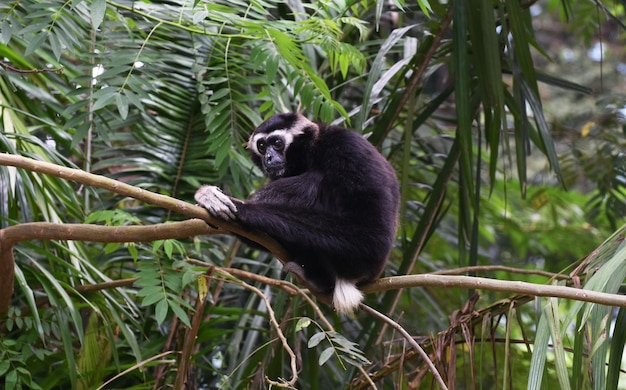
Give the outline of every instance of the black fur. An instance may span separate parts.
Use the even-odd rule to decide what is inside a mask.
[[[356,284],[372,281],[381,274],[395,239],[399,198],[398,182],[394,171],[387,161],[370,143],[357,133],[341,127],[313,123],[298,114],[280,114],[272,117],[258,127],[253,134],[266,133],[281,129],[289,130],[303,123],[308,123],[284,151],[285,169],[283,176],[272,180],[244,202],[233,200],[237,208],[236,218],[242,225],[264,231],[282,244],[302,271],[306,280],[321,293],[332,293],[337,276]],[[262,157],[249,146],[253,162],[263,170]]]

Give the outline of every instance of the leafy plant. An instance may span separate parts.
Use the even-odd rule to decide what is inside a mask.
[[[8,308],[0,319],[0,375],[6,388],[179,387],[241,387],[292,386],[300,388],[391,387],[416,387],[435,379],[437,370],[448,386],[530,387],[618,388],[624,339],[608,325],[624,323],[623,309],[548,297],[533,308],[530,295],[509,295],[524,279],[541,292],[582,282],[590,295],[605,291],[615,301],[624,280],[621,240],[624,212],[623,125],[617,114],[624,103],[618,98],[597,104],[606,109],[568,149],[544,108],[543,88],[559,88],[560,93],[589,93],[591,89],[546,72],[539,64],[552,56],[537,36],[531,7],[538,3],[507,0],[358,2],[108,1],[20,0],[1,4],[0,156],[29,156],[34,162],[24,169],[0,165],[0,305]],[[251,130],[272,113],[299,110],[316,119],[350,126],[378,147],[397,169],[402,189],[399,235],[385,276],[417,277],[414,285],[369,295],[367,303],[404,326],[428,354],[420,355],[385,325],[362,312],[349,319],[339,318],[282,277],[278,260],[227,235],[188,239],[175,230],[158,239],[144,232],[188,225],[192,207],[159,207],[119,188],[191,201],[193,192],[203,183],[217,183],[236,197],[246,197],[264,179],[246,156],[244,145]],[[588,39],[605,16],[619,27],[623,10],[612,2],[552,2]],[[508,282],[508,290],[485,290],[478,301],[467,289],[416,284],[418,273],[482,273]],[[102,177],[82,185],[72,182],[84,172],[117,179],[116,188],[102,189]],[[110,233],[140,230],[148,244]],[[94,243],[75,238],[96,226],[107,234],[89,234]],[[38,161],[58,164],[51,174],[40,173]],[[549,169],[539,172],[530,165],[541,155]],[[216,233],[203,223],[192,226],[194,234]],[[585,257],[611,231],[618,232],[589,257]],[[79,169],[63,179],[55,176],[64,166]],[[6,238],[21,227],[28,231],[24,239]],[[481,289],[489,280],[475,279],[468,289]],[[584,178],[591,195],[572,186]]]

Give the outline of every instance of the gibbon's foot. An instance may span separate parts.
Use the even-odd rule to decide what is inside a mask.
[[[226,220],[235,220],[237,209],[230,197],[224,194],[220,188],[215,186],[204,185],[197,190],[194,196],[195,199],[198,204],[206,209],[212,216]]]
[[[287,262],[283,267],[283,271],[287,272],[295,276],[298,281],[302,284],[306,286],[319,300],[326,304],[331,305],[333,300],[332,291],[324,291],[321,289],[313,282],[306,278],[305,273],[303,267],[295,262]]]
[[[301,265],[291,261],[286,263],[283,266],[283,271],[286,272],[290,273],[296,276],[296,278],[300,281],[308,284],[305,275],[304,271]],[[317,286],[312,285],[311,288],[315,288]]]
[[[294,262],[289,262],[284,265],[283,270],[295,275],[300,282],[307,285],[312,292],[323,302],[330,305],[340,314],[351,314],[356,310],[363,299],[363,293],[352,282],[339,278],[336,279],[336,283],[333,291],[324,291],[306,278],[304,270],[301,265]]]

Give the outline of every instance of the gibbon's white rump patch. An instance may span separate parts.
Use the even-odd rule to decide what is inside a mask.
[[[335,285],[333,297],[333,305],[336,311],[342,314],[351,314],[358,306],[363,299],[363,294],[355,285],[355,284],[344,279],[338,278]]]

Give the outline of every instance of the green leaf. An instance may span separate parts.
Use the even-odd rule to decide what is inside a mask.
[[[106,254],[110,254],[116,251],[120,248],[122,244],[120,243],[107,243],[104,248],[104,253]]]
[[[172,301],[168,301],[168,305],[172,310],[178,317],[187,327],[191,328],[191,323],[188,315],[176,302]]]
[[[62,52],[62,46],[60,41],[58,35],[54,34],[49,34],[50,47],[53,53],[55,58],[57,61],[61,58]]]
[[[164,240],[157,240],[153,242],[152,247],[152,251],[155,253],[163,246]]]
[[[18,379],[18,374],[16,370],[12,370],[7,373],[7,374],[5,378],[6,390],[11,390],[16,388],[17,387]]]
[[[90,224],[96,222],[105,222],[105,225],[109,223],[113,217],[115,213],[115,211],[111,210],[100,210],[92,212],[87,218],[86,217],[85,223]]]
[[[161,286],[155,286],[148,286],[141,289],[137,292],[137,296],[141,297],[158,296],[162,297],[163,295],[163,290]],[[158,280],[155,282],[159,282]]]
[[[489,169],[490,182],[493,186],[495,181],[501,129],[506,125],[502,122],[505,117],[504,108],[504,99],[500,53],[500,44],[495,28],[496,24],[493,7],[493,2],[489,0],[471,0],[469,8],[470,13],[469,22],[469,28],[472,44],[472,50],[475,64],[480,62],[481,66],[476,67],[479,88],[481,93],[485,127],[485,137],[490,150]]]
[[[128,251],[132,258],[134,262],[137,262],[138,258],[138,251],[137,246],[133,243],[127,243],[126,246]]]
[[[2,32],[0,37],[2,44],[7,45],[11,39],[12,35],[13,32],[12,27],[8,20],[9,19],[4,19],[2,23]]]
[[[421,10],[426,16],[426,17],[430,17],[430,13],[432,13],[432,9],[430,5],[429,0],[417,0],[419,6]]]
[[[222,99],[230,94],[230,90],[227,88],[222,88],[215,91],[210,95],[209,100],[210,101],[218,101]]]
[[[508,12],[508,19],[510,27],[510,31],[513,41],[513,49],[521,72],[524,76],[533,91],[538,95],[538,89],[532,57],[530,50],[530,41],[529,32],[533,28],[529,29],[525,25],[528,19],[524,16],[528,15],[528,10],[523,10],[518,0],[506,0],[506,9]]]
[[[161,325],[165,320],[167,316],[168,312],[168,301],[164,299],[164,300],[159,301],[155,307],[155,318],[156,320],[158,325]]]
[[[453,59],[453,71],[455,79],[455,90],[457,121],[457,137],[459,138],[460,154],[460,161],[463,191],[459,195],[468,199],[468,194],[474,194],[473,182],[472,155],[473,138],[472,129],[472,113],[471,94],[472,88],[470,84],[470,67],[468,55],[467,35],[468,27],[468,4],[464,1],[456,1],[452,4],[455,22],[453,28],[454,35],[452,59]]]
[[[558,300],[555,298],[548,298],[548,304],[544,310],[552,339],[552,343],[555,359],[555,366],[560,389],[566,390],[570,390],[569,374],[567,366],[562,334],[560,317],[558,307]]]
[[[360,132],[362,131],[365,123],[378,94],[382,92],[382,88],[375,89],[376,84],[379,82],[380,78],[387,66],[387,55],[389,51],[393,49],[402,37],[415,27],[415,24],[393,30],[389,36],[380,47],[368,73],[368,77],[363,96],[361,109],[355,121],[354,129]]]
[[[279,57],[275,56],[268,56],[265,65],[266,79],[268,83],[272,83],[275,79],[278,72],[279,66]]]
[[[554,171],[559,181],[565,189],[565,182],[564,182],[555,146],[551,133],[550,128],[544,115],[544,112],[539,98],[529,84],[524,80],[522,80],[521,85],[524,96],[532,110],[535,118],[541,143],[538,145],[546,155],[551,167]]]
[[[45,342],[45,336],[43,327],[39,313],[39,310],[37,310],[37,305],[34,292],[26,280],[23,272],[20,267],[15,267],[15,279],[17,283],[21,289],[28,306],[33,314],[34,319],[37,329],[38,334],[40,339]]]
[[[322,351],[322,352],[319,356],[318,362],[319,366],[323,365],[333,356],[334,352],[334,348],[333,347],[329,347]]]
[[[181,279],[182,287],[184,287],[197,280],[198,280],[198,278],[199,274],[195,272],[184,272],[182,276],[182,281]]]
[[[126,119],[128,115],[129,109],[129,101],[127,97],[120,91],[115,95],[116,103],[119,112],[122,119]]]
[[[10,363],[9,360],[2,360],[4,361],[0,361],[0,377],[1,377],[7,372],[10,367]]]
[[[38,50],[46,39],[48,35],[47,32],[41,32],[32,39],[28,45],[26,49],[24,54],[27,56],[33,53]]]
[[[606,390],[617,390],[619,385],[619,381],[621,373],[622,362],[624,350],[626,343],[626,332],[623,331],[626,329],[626,308],[621,307],[618,312],[613,329],[613,333],[610,345],[610,353],[608,363],[608,370],[606,380]]]
[[[162,302],[166,301],[164,294],[161,292],[157,294],[146,295],[142,302],[142,306],[150,306],[158,302]]]
[[[164,240],[163,244],[163,248],[165,252],[168,259],[172,259],[173,252],[174,248],[174,244],[173,244],[172,240]]]
[[[550,335],[550,331],[547,318],[545,311],[542,311],[540,315],[539,322],[537,325],[537,329],[533,346],[533,349],[527,385],[527,390],[541,390],[542,386],[541,386],[544,375],[544,371],[547,357],[547,352]]]
[[[298,332],[308,327],[312,322],[310,318],[306,317],[301,317],[303,318],[299,318],[296,324],[295,331],[296,332]]]
[[[106,0],[93,0],[91,7],[91,19],[92,25],[94,29],[98,29],[103,21],[106,11]]]
[[[110,104],[115,100],[118,95],[117,89],[112,87],[105,87],[94,94],[94,97],[98,97],[92,107],[92,110],[95,111],[105,107]]]
[[[327,337],[326,336],[324,332],[318,332],[311,337],[308,342],[308,348],[312,348],[316,346],[323,340]]]

